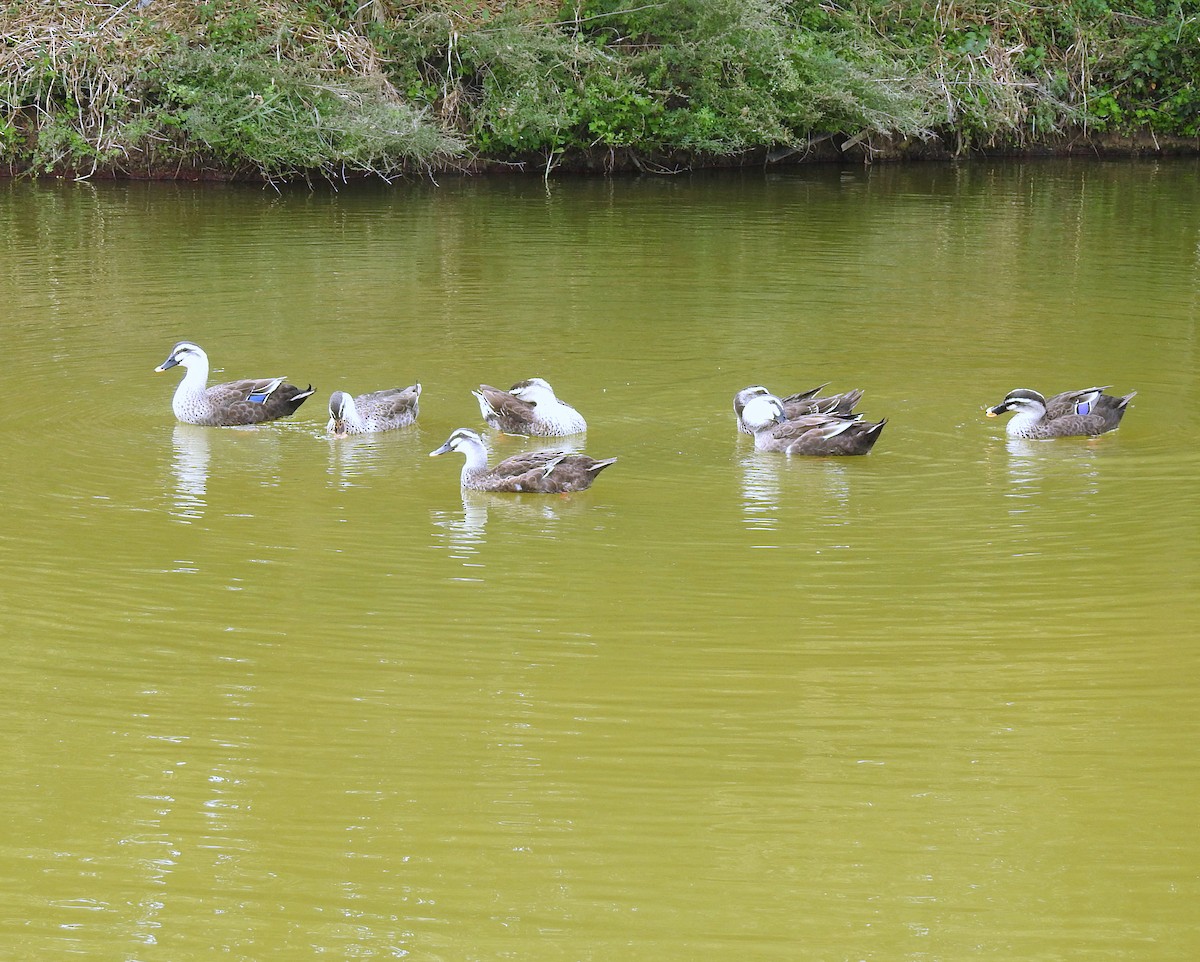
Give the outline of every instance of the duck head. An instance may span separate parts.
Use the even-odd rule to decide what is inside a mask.
[[[745,404],[741,413],[742,420],[752,432],[760,432],[787,420],[782,404],[779,398],[768,393],[751,397]]]
[[[486,446],[479,434],[469,428],[460,428],[455,430],[441,446],[430,453],[429,457],[436,457],[450,452],[459,451],[465,453],[471,451],[486,450]]]
[[[1039,392],[1028,389],[1017,389],[1008,393],[1001,403],[984,409],[987,417],[995,417],[1010,411],[1035,418],[1039,418],[1045,414],[1045,398]]]
[[[349,422],[356,418],[357,412],[353,397],[344,391],[336,391],[331,395],[329,403],[330,419],[326,429],[336,437],[345,437],[348,433]]]
[[[535,377],[516,383],[510,388],[509,393],[536,407],[539,402],[550,403],[557,401],[555,393],[547,381],[539,377]]]
[[[736,415],[740,418],[745,406],[752,398],[770,394],[766,387],[761,385],[753,385],[745,388],[735,394],[733,401],[734,410]]]
[[[191,342],[181,341],[174,346],[164,362],[155,368],[155,372],[162,372],[180,364],[188,369],[194,366],[207,369],[208,361],[206,353],[197,345]]]

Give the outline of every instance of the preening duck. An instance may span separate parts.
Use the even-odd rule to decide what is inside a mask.
[[[210,426],[226,426],[249,425],[273,420],[293,414],[313,392],[311,385],[304,389],[285,383],[284,377],[242,380],[223,383],[208,387],[209,361],[207,354],[193,342],[181,341],[174,346],[167,358],[155,371],[162,372],[178,365],[183,366],[186,372],[173,396],[172,409],[180,422]]]
[[[864,391],[857,389],[842,393],[820,397],[819,392],[829,385],[823,384],[815,388],[789,395],[779,399],[788,420],[812,414],[826,414],[849,415],[853,413],[853,409],[862,398]],[[745,423],[742,413],[746,403],[753,398],[770,394],[766,387],[759,385],[754,385],[745,388],[735,394],[733,402],[738,432],[748,434],[753,433]]]
[[[1039,392],[1027,389],[1017,389],[1009,392],[1002,402],[984,410],[989,418],[1009,412],[1014,414],[1005,427],[1007,435],[1014,438],[1043,439],[1073,436],[1095,436],[1114,430],[1119,426],[1130,400],[1136,395],[1136,391],[1120,397],[1104,394],[1107,386],[1060,393],[1047,399]]]
[[[461,486],[465,489],[480,491],[554,493],[579,491],[590,487],[598,473],[615,462],[616,458],[597,460],[582,454],[557,451],[537,451],[513,455],[489,470],[487,449],[481,437],[471,429],[461,428],[454,431],[445,443],[429,454],[431,458],[455,451],[462,453],[466,459],[461,475]]]
[[[419,398],[422,390],[420,382],[407,387],[386,389],[353,397],[345,391],[334,391],[329,400],[330,419],[326,429],[336,437],[390,430],[407,426],[415,422],[419,413]]]
[[[485,384],[472,393],[479,403],[482,416],[488,425],[508,434],[539,436],[563,436],[587,431],[586,421],[578,411],[558,398],[548,382],[538,376],[516,383],[507,392]]]
[[[767,394],[752,397],[743,408],[742,417],[754,437],[756,450],[781,452],[792,455],[827,456],[863,455],[870,451],[878,439],[887,419],[872,423],[864,422],[859,415],[810,414],[788,419],[780,398]]]

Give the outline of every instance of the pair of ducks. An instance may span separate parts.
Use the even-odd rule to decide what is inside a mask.
[[[734,396],[734,409],[739,431],[754,435],[756,449],[806,455],[860,455],[871,451],[887,419],[874,423],[865,422],[852,410],[863,394],[858,390],[839,395],[818,397],[823,386],[779,399],[761,386],[747,387]],[[1000,404],[983,409],[989,418],[1012,412],[1013,416],[1006,426],[1008,437],[1039,440],[1075,436],[1096,436],[1116,429],[1136,391],[1120,397],[1104,394],[1108,385],[1060,393],[1049,398],[1028,388],[1011,391]]]
[[[290,416],[315,392],[311,385],[303,389],[285,382],[285,378],[249,379],[208,386],[209,361],[206,353],[195,343],[178,342],[165,361],[154,370],[161,372],[180,365],[186,372],[175,393],[171,407],[179,421],[206,426],[235,426],[252,425]],[[581,454],[558,451],[537,451],[518,454],[489,469],[486,446],[477,432],[461,427],[430,457],[456,451],[466,456],[461,478],[463,488],[485,491],[553,493],[585,490],[616,458],[597,460]],[[586,422],[575,409],[557,399],[549,384],[537,377],[517,383],[508,393],[485,384],[473,392],[488,424],[506,433],[548,436],[558,436],[585,432]],[[387,389],[357,396],[339,390],[330,395],[328,431],[336,437],[390,430],[410,425],[418,418],[421,387],[418,383],[405,388]]]
[[[888,420],[871,423],[852,411],[864,393],[859,390],[821,397],[824,385],[779,399],[760,384],[744,388],[735,395],[733,404],[738,431],[753,435],[756,450],[781,452],[790,455],[827,456],[863,455],[871,451]]]

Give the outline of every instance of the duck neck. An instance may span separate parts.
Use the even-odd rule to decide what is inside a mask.
[[[178,386],[174,396],[173,406],[177,408],[181,405],[192,399],[203,396],[206,390],[208,375],[208,365],[196,359],[190,362],[184,369],[185,373]]]
[[[749,433],[753,435],[756,450],[764,450],[768,445],[772,435],[772,430],[776,424],[770,424],[765,427],[758,429],[749,429]]]
[[[463,487],[471,487],[478,478],[487,473],[488,467],[488,457],[486,448],[481,444],[472,444],[460,450],[466,459],[461,474],[461,483]]]
[[[1008,422],[1006,432],[1008,436],[1022,438],[1031,436],[1044,417],[1045,412],[1036,410],[1019,410]]]

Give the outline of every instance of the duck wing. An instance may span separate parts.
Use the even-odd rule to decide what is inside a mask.
[[[207,389],[206,395],[222,423],[228,425],[248,425],[272,420],[293,414],[298,408],[313,392],[311,385],[303,389],[285,382],[283,376],[269,379],[247,379],[219,384]]]
[[[829,430],[835,432],[840,431],[859,420],[859,415],[846,416],[829,414],[808,413],[781,423],[773,427],[770,432],[771,437],[782,440],[795,440],[814,430]]]
[[[582,454],[559,451],[541,451],[519,454],[504,460],[490,471],[489,489],[500,491],[550,493],[568,492],[583,490],[590,486],[599,472],[615,462],[616,458],[598,460]]]
[[[821,397],[815,396],[826,384],[821,387],[800,395],[791,395],[781,400],[785,415],[790,419],[810,414],[833,414],[846,415],[851,414],[863,395],[863,390],[857,389],[838,394]]]
[[[1123,415],[1129,402],[1136,396],[1137,390],[1123,396],[1115,396],[1103,394],[1096,400],[1096,409],[1098,413],[1111,417],[1115,417],[1118,421]]]
[[[790,446],[810,432],[824,429],[833,431],[840,430],[843,425],[854,424],[858,416],[845,417],[832,415],[808,414],[775,425],[765,432],[756,437],[756,447],[760,450],[786,452]]]
[[[505,432],[519,434],[527,433],[528,427],[533,424],[536,418],[534,404],[517,397],[508,392],[482,383],[479,390],[472,392],[480,402],[481,412],[489,424]]]
[[[1056,420],[1067,415],[1086,415],[1090,413],[1092,407],[1109,386],[1095,386],[1089,388],[1065,392],[1052,396],[1046,400],[1046,420]]]
[[[404,388],[386,389],[362,395],[355,399],[355,403],[361,413],[388,420],[397,420],[405,418],[415,419],[418,413],[419,399],[422,386],[418,383]]]
[[[809,429],[786,448],[786,454],[818,456],[846,456],[867,454],[874,445],[887,421],[883,419],[875,424],[856,420],[848,420]]]

